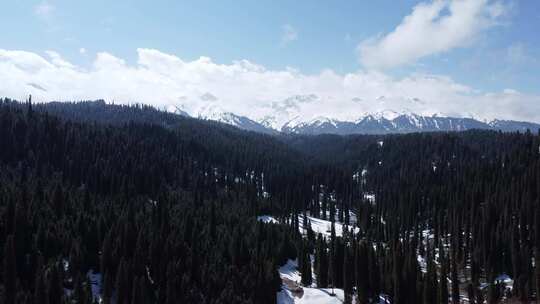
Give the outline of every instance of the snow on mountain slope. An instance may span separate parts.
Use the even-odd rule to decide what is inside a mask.
[[[216,121],[234,126],[245,130],[257,132],[262,133],[273,134],[278,132],[266,127],[257,122],[246,117],[237,115],[231,112],[226,111],[218,105],[211,105],[202,108],[198,111],[196,115],[199,119]]]
[[[403,115],[406,113],[404,112],[400,113],[392,110],[384,110],[373,114],[371,115],[377,119],[381,119],[383,118],[388,120],[392,120],[396,118],[401,115]]]
[[[184,116],[190,116],[202,119],[216,121],[234,126],[246,130],[270,134],[284,133],[308,135],[331,134],[345,135],[354,134],[383,134],[444,131],[463,131],[473,129],[498,130],[506,132],[517,131],[524,132],[528,130],[535,132],[540,128],[540,124],[535,123],[504,120],[494,120],[490,122],[483,122],[470,117],[451,117],[438,113],[423,115],[406,110],[401,111],[385,110],[373,113],[364,113],[356,119],[346,120],[340,120],[325,116],[311,116],[303,114],[303,108],[311,106],[320,98],[315,95],[295,95],[278,102],[274,102],[265,106],[265,110],[258,114],[265,113],[262,117],[249,117],[236,114],[226,110],[216,101],[190,112],[182,106],[172,105],[168,107],[167,111]]]
[[[194,116],[200,119],[209,120],[232,124],[235,122],[233,118],[234,114],[227,111],[218,105],[210,104],[211,105],[204,106],[200,108],[196,111]]]
[[[387,112],[383,113],[367,114],[354,122],[345,121],[341,121],[329,118],[325,119],[319,119],[297,124],[293,127],[286,125],[281,129],[282,132],[287,133],[316,135],[319,134],[337,134],[341,135],[358,134],[383,134],[440,131],[463,131],[473,129],[498,130],[508,132],[517,131],[523,132],[527,130],[536,131],[540,128],[540,124],[524,122],[495,120],[489,123],[482,122],[473,118],[443,117],[438,115],[424,116],[412,113],[400,114],[396,112]]]
[[[304,123],[299,117],[295,120],[289,122],[282,127],[281,131],[285,133],[306,134],[320,134],[322,133],[339,134],[350,129],[348,127],[353,126],[353,123],[349,122],[344,122],[334,119],[320,116]]]

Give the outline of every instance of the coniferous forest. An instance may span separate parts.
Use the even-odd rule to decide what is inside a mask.
[[[142,105],[124,106],[95,102],[35,104],[0,98],[0,213],[1,303],[113,303],[122,304],[161,303],[276,303],[284,284],[277,269],[294,259],[302,276],[298,287],[343,289],[346,303],[434,304],[439,303],[540,303],[540,231],[540,130],[519,133],[480,131],[340,136],[262,135],[214,122],[187,118]],[[330,223],[323,231],[314,227],[318,220]],[[262,215],[272,217],[273,221],[259,220]]]

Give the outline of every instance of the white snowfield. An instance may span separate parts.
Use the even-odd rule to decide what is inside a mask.
[[[285,289],[278,293],[277,304],[340,304],[344,303],[343,290],[339,289],[334,290],[336,296],[330,296],[331,289],[304,288],[304,295],[300,298],[295,298],[289,290]]]
[[[302,287],[303,293],[301,297],[293,295],[293,293],[289,290],[285,284],[284,284],[281,291],[277,294],[277,304],[302,304],[306,303],[315,304],[342,304],[344,301],[344,294],[342,289],[334,289],[335,296],[331,295],[333,289],[306,287]],[[297,261],[288,260],[286,264],[279,268],[280,277],[283,279],[287,279],[300,284],[301,276],[297,268]]]
[[[331,237],[331,221],[317,218],[311,216],[307,216],[309,221],[311,222],[311,227],[313,231],[317,234],[321,233],[325,237]],[[354,227],[344,225],[336,221],[335,224],[335,230],[336,236],[342,236],[344,228],[346,226],[349,231]],[[299,228],[301,233],[307,233],[307,227],[303,227],[303,215],[299,215]],[[354,233],[358,233],[360,232],[359,228],[355,227],[354,229]]]
[[[331,237],[331,221],[317,218],[311,216],[307,216],[307,217],[311,224],[312,229],[316,235],[320,233],[325,237]],[[353,227],[345,225],[337,221],[335,223],[335,230],[336,236],[343,236],[344,226],[350,231]],[[268,215],[262,215],[257,217],[257,220],[266,223],[274,223],[278,225],[279,221],[273,217]],[[299,231],[303,234],[307,234],[307,227],[304,227],[303,222],[303,215],[299,215],[298,219],[299,221]],[[359,234],[360,230],[358,227],[354,227],[354,232]],[[352,213],[351,220],[355,219],[354,218]]]

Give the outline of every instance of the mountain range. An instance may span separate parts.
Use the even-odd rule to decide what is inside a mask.
[[[474,118],[442,116],[438,114],[429,116],[416,114],[411,112],[401,112],[387,111],[363,115],[362,117],[354,121],[345,121],[324,117],[319,117],[309,120],[305,120],[300,115],[281,124],[276,124],[275,116],[268,116],[259,120],[252,119],[216,108],[207,108],[191,117],[207,120],[216,121],[234,126],[242,129],[261,133],[274,134],[280,133],[308,135],[331,134],[343,135],[360,134],[388,134],[422,132],[451,131],[463,131],[472,129],[499,130],[506,132],[518,131],[523,132],[527,130],[535,131],[540,129],[540,124],[531,122],[503,120],[482,121]],[[185,111],[176,111],[178,115],[189,116]]]

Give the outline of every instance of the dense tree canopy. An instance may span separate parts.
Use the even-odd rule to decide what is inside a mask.
[[[528,301],[535,299],[540,281],[535,261],[539,261],[540,213],[540,138],[536,131],[523,134],[482,131],[375,136],[272,136],[243,131],[225,125],[183,117],[144,106],[116,106],[98,102],[36,104],[0,100],[0,195],[1,295],[3,303],[92,303],[99,296],[107,303],[221,303],[274,303],[282,282],[276,269],[290,258],[298,258],[303,286],[344,288],[347,302],[370,303],[383,295],[393,303],[458,303],[461,295],[468,295],[472,302],[486,300],[492,304],[510,298]],[[308,218],[325,219],[333,223],[328,237],[312,232]],[[265,224],[256,220],[260,214],[272,214],[281,224]],[[505,289],[501,274],[513,278],[513,290]],[[334,223],[344,224],[344,232],[336,236]]]

